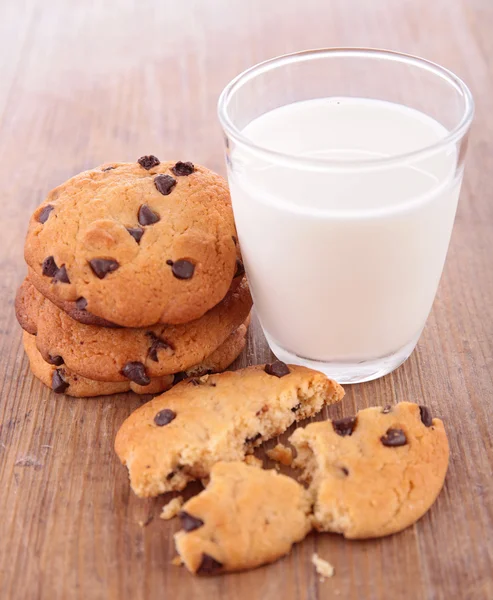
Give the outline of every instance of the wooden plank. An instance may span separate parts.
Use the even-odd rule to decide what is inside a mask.
[[[0,7],[0,175],[2,181],[0,311],[0,597],[4,599],[141,599],[159,596],[181,599],[199,598],[312,600],[326,598],[400,599],[492,598],[493,452],[491,399],[493,395],[493,205],[490,190],[493,184],[492,59],[493,4],[487,0],[375,0],[367,3],[356,0],[276,0],[154,1],[122,0],[117,3],[52,0],[48,2],[6,0]],[[141,401],[131,394],[102,399],[77,400],[55,396],[30,376],[13,310],[13,297],[24,273],[22,250],[28,216],[49,189],[80,170],[111,160],[133,160],[145,153],[203,163],[224,174],[221,133],[216,118],[217,95],[230,78],[254,62],[285,52],[329,45],[383,46],[426,56],[451,68],[468,81],[478,102],[463,194],[445,271],[434,308],[416,352],[398,371],[378,381],[349,387],[344,402],[323,416],[348,415],[365,406],[420,399],[446,420],[453,455],[445,489],[428,515],[403,533],[377,541],[347,542],[337,536],[311,534],[291,555],[275,564],[250,572],[203,580],[170,565],[174,552],[172,536],[178,524],[157,518],[166,498],[143,501],[131,494],[125,471],[117,462],[112,447],[117,427]],[[235,366],[263,362],[271,356],[257,322],[253,322],[246,351]],[[336,576],[322,584],[309,561],[314,550],[336,566]]]

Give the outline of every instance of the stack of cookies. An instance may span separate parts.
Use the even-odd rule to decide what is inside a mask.
[[[34,375],[56,392],[76,396],[93,396],[133,390],[138,393],[163,392],[182,379],[225,370],[243,350],[252,302],[240,257],[227,183],[222,178],[205,168],[188,162],[161,162],[154,156],[144,156],[135,163],[113,163],[79,174],[53,190],[32,215],[24,251],[29,273],[17,293],[16,310],[18,320],[24,330],[24,345]]]

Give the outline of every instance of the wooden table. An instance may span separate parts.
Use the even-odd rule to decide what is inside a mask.
[[[1,221],[0,334],[0,596],[3,600],[110,599],[193,598],[238,600],[263,599],[493,599],[493,502],[492,497],[493,409],[493,118],[493,3],[489,0],[190,0],[176,1],[122,0],[118,1],[4,0],[0,6],[0,141]],[[353,45],[387,47],[426,56],[456,71],[469,83],[478,102],[464,189],[447,262],[435,305],[416,352],[399,370],[376,382],[349,387],[344,402],[328,411],[331,416],[348,415],[363,407],[409,399],[425,403],[445,419],[453,455],[445,487],[433,509],[417,524],[398,535],[376,541],[348,542],[335,535],[311,535],[285,559],[255,571],[203,580],[169,564],[174,554],[172,535],[178,524],[157,518],[166,498],[142,502],[130,492],[125,469],[119,464],[112,449],[116,429],[140,401],[132,394],[83,401],[54,395],[30,375],[13,309],[14,293],[24,276],[23,239],[29,215],[51,188],[77,172],[111,160],[133,161],[145,153],[196,161],[224,173],[221,133],[216,118],[216,100],[223,86],[239,71],[263,59],[300,48]],[[236,366],[262,362],[271,357],[257,323],[253,323],[246,351]],[[309,560],[314,550],[335,565],[336,576],[321,584]]]

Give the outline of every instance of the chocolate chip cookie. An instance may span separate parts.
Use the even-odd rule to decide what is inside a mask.
[[[176,548],[188,570],[199,575],[207,575],[253,568],[276,560],[289,552],[293,544],[303,539],[311,528],[310,514],[311,502],[309,494],[296,481],[273,470],[264,470],[237,462],[220,462],[212,467],[210,482],[205,490],[188,501],[179,512],[182,528],[175,536]]]
[[[59,305],[72,307],[101,319],[98,325],[111,323],[127,327],[142,327],[158,323],[181,324],[199,318],[224,298],[238,269],[235,226],[227,184],[221,177],[201,166],[186,162],[160,162],[156,157],[146,156],[133,163],[113,163],[78,174],[50,192],[45,202],[37,208],[31,219],[25,245],[25,259],[35,274],[33,282],[43,294]]]
[[[281,434],[294,422],[316,414],[326,405],[339,401],[345,395],[341,387],[321,373],[303,367],[287,365],[278,362],[272,365],[260,365],[218,375],[211,375],[181,383],[138,409],[123,423],[116,437],[115,450],[120,459],[128,468],[132,488],[137,495],[143,497],[156,496],[167,491],[182,490],[189,481],[208,477],[212,466],[219,461],[238,461],[264,441]]]
[[[412,524],[425,514],[437,497],[443,485],[448,465],[449,447],[442,421],[432,417],[429,408],[411,403],[403,402],[392,407],[363,409],[354,417],[331,421],[313,423],[304,428],[297,429],[290,438],[298,453],[294,466],[303,469],[302,478],[309,482],[314,504],[314,525],[318,530],[341,533],[347,538],[368,538],[384,536],[400,531]]]
[[[188,377],[199,377],[205,374],[223,371],[239,356],[245,346],[247,327],[244,323],[228,337],[225,342],[200,364],[194,366],[182,372],[150,379],[150,383],[144,387],[131,381],[113,382],[104,382],[87,379],[65,367],[62,356],[51,356],[48,363],[43,359],[36,346],[36,337],[24,331],[23,334],[23,345],[29,360],[32,373],[55,392],[77,397],[89,397],[115,394],[129,391],[133,391],[139,394],[150,394],[161,393],[167,390],[177,383]]]
[[[156,325],[145,328],[106,328],[83,324],[75,321],[38,292],[26,279],[17,293],[16,312],[20,324],[28,332],[36,335],[36,345],[45,361],[49,361],[51,356],[60,356],[66,368],[88,379],[107,382],[131,382],[143,386],[149,385],[152,379],[186,370],[200,363],[215,351],[247,318],[252,304],[246,279],[220,303],[199,319],[186,324],[170,326]]]

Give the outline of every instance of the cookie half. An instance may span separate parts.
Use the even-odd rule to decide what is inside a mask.
[[[115,442],[116,453],[128,469],[132,488],[137,495],[143,497],[155,496],[170,491],[183,489],[189,481],[208,477],[212,466],[219,461],[240,461],[259,444],[282,433],[294,422],[316,414],[326,405],[339,401],[344,395],[343,388],[323,374],[303,367],[277,363],[273,365],[259,365],[236,371],[202,377],[198,382],[184,382],[136,410],[123,424],[117,434]]]
[[[210,481],[205,490],[188,501],[179,513],[182,529],[175,536],[176,548],[188,570],[198,575],[208,575],[253,568],[276,560],[290,551],[293,544],[302,540],[311,529],[311,499],[305,489],[294,480],[273,470],[264,470],[238,462],[219,462],[212,467]]]
[[[314,502],[314,525],[318,530],[341,533],[347,538],[368,538],[384,536],[400,531],[417,521],[433,504],[443,485],[448,466],[449,454],[448,440],[441,420],[432,418],[428,408],[411,403],[403,402],[392,407],[363,409],[356,416],[338,420],[313,423],[294,432],[290,439],[298,453],[293,465],[303,470],[302,478],[309,483]]]
[[[77,397],[91,397],[133,391],[139,394],[153,394],[163,392],[171,388],[173,384],[189,377],[199,377],[205,374],[223,371],[239,356],[244,348],[246,341],[247,326],[243,324],[232,334],[231,334],[223,344],[201,363],[179,373],[151,379],[149,385],[141,386],[131,381],[117,382],[105,382],[92,380],[81,376],[64,366],[61,357],[57,356],[51,357],[51,364],[45,361],[37,349],[35,336],[23,331],[23,345],[29,360],[32,373],[55,392]]]
[[[28,333],[36,334],[36,344],[45,362],[54,356],[60,356],[67,368],[86,378],[99,381],[126,382],[131,381],[139,385],[148,385],[151,379],[183,371],[202,362],[218,348],[248,317],[252,302],[246,279],[219,304],[198,320],[182,325],[169,326],[161,325],[138,329],[124,328],[108,328],[86,325],[73,320],[64,312],[39,293],[29,280],[25,280],[18,292],[16,300],[16,313],[20,324]]]
[[[45,202],[37,208],[31,218],[25,244],[25,260],[36,276],[33,280],[43,294],[57,304],[72,303],[104,321],[127,327],[142,327],[160,323],[180,324],[199,318],[224,298],[237,271],[236,233],[228,188],[223,178],[202,166],[179,162],[161,162],[153,156],[146,156],[133,163],[113,163],[80,173],[50,192]]]

